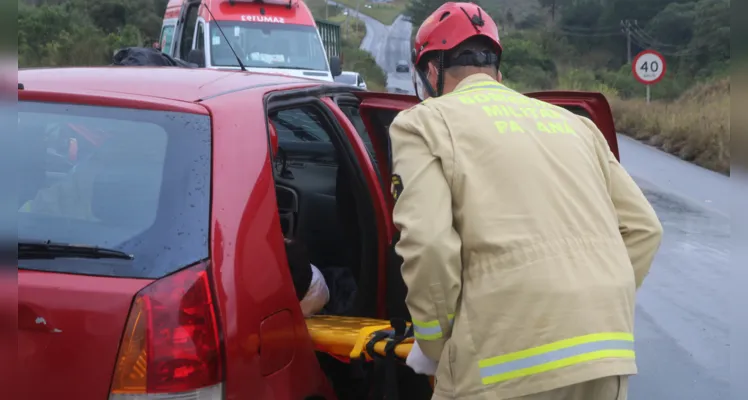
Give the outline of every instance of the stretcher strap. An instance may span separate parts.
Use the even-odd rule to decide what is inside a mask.
[[[392,330],[377,331],[366,345],[366,353],[374,359],[374,372],[373,377],[375,381],[373,399],[398,400],[397,357],[395,350],[402,342],[413,337],[413,330],[412,326],[408,326],[404,320],[394,319],[391,322]],[[387,340],[384,351],[385,355],[381,357],[375,350],[376,344],[383,340]]]
[[[391,325],[379,325],[375,326],[372,326],[361,328],[359,332],[358,337],[354,346],[351,351],[349,356],[351,360],[358,359],[363,357],[367,360],[371,360],[371,358],[368,354],[364,352],[365,350],[364,346],[366,345],[367,339],[378,332],[386,332],[391,330]]]

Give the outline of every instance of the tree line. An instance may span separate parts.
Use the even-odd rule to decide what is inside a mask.
[[[665,79],[653,88],[653,95],[660,98],[674,98],[698,81],[727,75],[730,58],[730,0],[522,0],[477,0],[500,25],[505,51],[502,70],[506,79],[522,89],[550,89],[562,86],[573,89],[599,90],[625,97],[641,93],[641,87],[631,76],[629,58],[645,48],[653,48],[663,53],[668,62],[668,73]],[[47,66],[98,65],[110,63],[114,50],[126,46],[148,46],[158,39],[166,0],[29,0],[18,2],[18,39],[19,67]],[[406,12],[416,27],[445,0],[410,0]]]
[[[82,0],[50,1],[39,0],[35,1],[18,1],[18,45],[19,67],[101,65],[110,63],[114,50],[127,46],[147,46],[158,40],[164,11],[168,0]]]

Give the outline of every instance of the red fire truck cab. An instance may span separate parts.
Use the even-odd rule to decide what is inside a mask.
[[[324,352],[300,309],[285,254],[284,237],[305,241],[312,263],[321,268],[338,268],[352,277],[356,287],[352,302],[339,310],[340,318],[409,319],[399,261],[393,249],[398,237],[391,218],[389,125],[398,112],[417,104],[414,96],[368,92],[352,87],[277,75],[202,69],[123,67],[19,70],[18,110],[20,191],[18,221],[18,303],[19,399],[44,400],[64,395],[75,400],[174,399],[234,400],[367,399],[369,366],[344,362]],[[48,171],[49,127],[67,123],[90,132],[107,132],[89,156],[68,171]],[[615,130],[607,102],[600,93],[546,92],[529,95],[587,115],[598,125],[617,153]],[[399,365],[400,399],[429,399],[431,394],[428,380]]]

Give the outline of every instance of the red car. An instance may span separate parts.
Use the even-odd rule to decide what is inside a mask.
[[[297,78],[230,71],[167,68],[116,68],[27,69],[19,72],[18,106],[22,179],[18,218],[18,302],[20,399],[41,400],[63,397],[77,400],[128,399],[247,399],[258,400],[358,398],[339,384],[355,377],[351,366],[330,362],[315,351],[296,297],[285,254],[283,236],[305,240],[313,264],[345,267],[356,280],[355,300],[344,314],[379,318],[408,317],[398,259],[392,248],[398,236],[391,220],[390,171],[388,127],[396,114],[418,102],[413,96],[360,91],[356,88]],[[87,131],[107,133],[90,155],[67,174],[48,171],[46,128],[52,124],[71,124]],[[608,103],[601,94],[575,92],[543,92],[529,95],[587,115],[601,128],[617,155],[615,132]],[[420,377],[406,374],[402,387],[415,387]]]

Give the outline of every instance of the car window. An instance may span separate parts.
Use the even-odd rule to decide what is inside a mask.
[[[331,143],[331,139],[319,117],[318,111],[311,106],[303,106],[296,108],[288,109],[279,111],[270,116],[275,126],[280,144],[291,142],[316,142]]]
[[[204,24],[200,21],[197,26],[197,32],[196,36],[195,45],[194,46],[196,50],[203,50],[205,46],[204,45],[205,41],[204,34]]]
[[[175,27],[174,25],[165,25],[162,30],[161,37],[159,43],[160,43],[161,51],[168,54],[170,49],[173,38]]]
[[[228,36],[224,37],[218,29],[210,29],[211,51],[211,64],[215,66],[238,66],[236,58],[231,50],[232,47],[237,53],[246,67],[265,68],[300,69],[324,71],[328,70],[328,64],[316,26],[266,22],[234,21],[219,21],[214,23]],[[226,38],[230,41],[230,45],[226,43]]]
[[[87,245],[115,249],[134,255],[134,260],[86,259],[64,258],[37,260],[19,260],[19,268],[54,272],[140,278],[159,278],[207,257],[210,209],[211,137],[209,116],[181,113],[50,103],[20,102],[18,116],[19,150],[23,157],[19,163],[18,242],[47,241]]]
[[[353,124],[355,127],[357,132],[366,146],[368,152],[372,155],[374,154],[373,144],[372,143],[367,130],[361,116],[359,112],[358,106],[354,105],[343,104],[339,104],[340,109],[341,109]]]
[[[357,132],[362,140],[365,146],[370,159],[375,168],[378,176],[380,171],[376,167],[377,165],[375,153],[372,141],[359,112],[359,109],[357,105],[345,104],[339,104],[339,106],[355,127]]]

